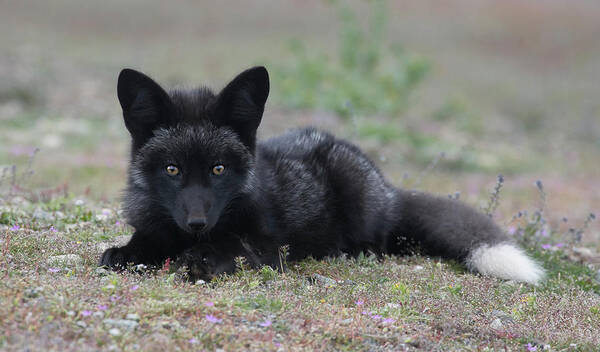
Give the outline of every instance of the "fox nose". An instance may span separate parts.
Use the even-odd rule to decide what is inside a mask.
[[[187,224],[190,229],[195,232],[197,232],[203,230],[206,225],[206,218],[202,217],[198,217],[194,218],[189,218]]]

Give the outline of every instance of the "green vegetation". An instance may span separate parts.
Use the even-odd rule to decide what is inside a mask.
[[[288,268],[283,274],[269,267],[250,269],[243,258],[237,258],[238,271],[234,274],[221,276],[210,282],[187,283],[183,269],[167,264],[160,270],[137,269],[133,272],[114,273],[95,267],[99,254],[107,247],[125,241],[131,232],[113,207],[68,196],[56,195],[42,201],[31,201],[19,194],[4,198],[0,208],[1,254],[0,267],[4,276],[0,292],[0,318],[6,333],[0,341],[0,349],[41,345],[64,350],[93,349],[146,349],[176,347],[185,350],[224,348],[228,349],[278,350],[303,346],[308,349],[367,350],[374,348],[436,350],[472,349],[481,350],[538,348],[565,349],[591,350],[599,343],[597,329],[600,319],[600,283],[592,267],[571,259],[579,243],[574,239],[565,244],[566,235],[586,230],[594,216],[590,215],[581,228],[564,234],[547,224],[544,186],[537,182],[542,203],[532,216],[517,213],[510,223],[516,237],[548,271],[548,279],[537,287],[472,274],[457,263],[417,256],[378,258],[371,254],[361,254],[357,258],[337,257],[322,261],[309,259],[296,263],[287,263],[282,249],[282,264]],[[486,208],[492,211],[499,205],[500,186],[496,185]],[[47,333],[55,337],[51,347],[37,337],[29,338],[25,331],[41,336]]]
[[[600,47],[596,32],[600,12],[591,2],[543,3],[543,11],[514,2],[492,1],[477,6],[439,6],[438,2],[399,3],[381,0],[350,2],[298,2],[266,8],[251,1],[237,4],[235,13],[228,2],[181,2],[169,7],[158,1],[140,1],[82,4],[72,0],[53,2],[34,0],[9,4],[0,11],[0,193],[0,350],[150,350],[423,350],[548,350],[598,351],[600,318],[599,225],[587,211],[598,210],[599,136],[597,88]],[[358,257],[287,263],[282,250],[283,274],[268,267],[250,269],[240,260],[238,273],[203,283],[186,283],[174,269],[118,273],[97,269],[96,263],[104,248],[125,242],[132,231],[119,214],[119,191],[125,183],[129,138],[121,117],[115,90],[116,75],[122,67],[136,67],[168,86],[208,84],[214,88],[251,63],[266,64],[272,75],[272,93],[260,133],[262,138],[281,133],[286,128],[310,124],[325,128],[360,145],[375,160],[394,184],[458,197],[487,211],[546,268],[549,277],[538,288],[471,274],[457,262],[417,256],[379,258],[366,252]],[[498,173],[506,176],[501,196],[477,204]],[[539,177],[548,183],[545,187],[531,185]],[[538,207],[510,215],[540,200]],[[456,21],[467,14],[477,21]],[[322,285],[315,274],[332,280]]]
[[[331,1],[338,13],[340,25],[338,31],[339,46],[337,56],[332,58],[324,53],[316,53],[312,50],[307,50],[304,44],[297,39],[290,44],[292,60],[283,64],[274,63],[273,84],[279,88],[274,94],[283,104],[292,108],[317,109],[334,112],[343,117],[374,115],[397,117],[406,109],[410,95],[423,79],[430,68],[428,62],[420,57],[406,53],[397,42],[390,45],[385,40],[387,25],[387,3],[383,0],[369,1],[369,18],[366,30],[361,25],[358,14],[342,1]]]

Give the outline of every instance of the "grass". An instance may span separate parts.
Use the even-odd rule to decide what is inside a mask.
[[[396,117],[406,110],[409,98],[429,70],[429,63],[416,55],[407,54],[398,43],[386,43],[385,38],[388,27],[388,18],[389,7],[385,0],[376,0],[368,3],[367,12],[368,22],[366,26],[362,26],[359,20],[366,13],[359,13],[346,3],[334,1],[329,2],[339,18],[337,33],[339,44],[337,55],[332,58],[325,52],[309,51],[301,40],[291,41],[290,48],[292,57],[284,63],[272,63],[274,84],[280,88],[275,93],[275,99],[292,108],[328,110],[347,118],[356,115],[362,116],[375,114]]]
[[[591,267],[567,260],[570,247],[544,249],[537,244],[527,248],[548,270],[548,278],[539,288],[471,274],[457,263],[417,256],[378,258],[362,255],[355,259],[342,257],[319,261],[310,259],[290,264],[283,275],[269,268],[249,269],[240,262],[238,273],[220,277],[209,283],[189,283],[173,267],[139,273],[113,273],[95,267],[100,253],[110,245],[124,241],[131,232],[110,204],[83,201],[72,197],[56,196],[45,202],[32,202],[18,196],[6,198],[0,211],[0,266],[3,277],[0,287],[0,319],[4,333],[0,339],[0,349],[22,349],[87,350],[91,349],[112,350],[206,349],[247,350],[469,350],[525,349],[527,345],[554,350],[592,350],[600,344],[600,286]],[[66,254],[76,256],[69,262],[55,257]],[[314,279],[315,273],[328,278],[326,282]]]
[[[550,346],[550,350],[597,350],[600,309],[597,257],[578,256],[577,248],[598,252],[598,222],[590,223],[582,242],[577,241],[587,213],[600,205],[596,192],[600,145],[596,98],[600,47],[596,39],[600,6],[584,1],[530,6],[515,2],[494,1],[475,7],[467,0],[450,7],[439,7],[437,2],[417,2],[407,6],[381,2],[305,2],[294,4],[249,2],[241,5],[178,2],[176,6],[143,2],[150,14],[137,11],[142,1],[82,5],[72,0],[49,3],[37,0],[23,5],[14,1],[0,12],[0,46],[7,55],[0,55],[0,176],[0,222],[0,350],[213,350],[221,347],[227,350],[523,350]],[[246,269],[205,284],[190,284],[171,271],[113,274],[95,268],[99,255],[109,245],[126,241],[132,230],[122,223],[116,201],[124,182],[129,143],[115,95],[115,78],[121,67],[137,67],[167,86],[207,84],[218,89],[229,77],[252,64],[268,64],[273,79],[272,94],[260,132],[264,138],[294,126],[317,124],[359,144],[381,167],[395,184],[451,195],[478,205],[495,174],[504,173],[506,182],[499,202],[480,205],[491,212],[548,269],[549,279],[537,288],[474,275],[457,263],[421,257],[390,257],[380,261],[364,255],[355,259],[307,260],[290,265],[284,275],[268,268]],[[543,176],[549,195],[542,197],[532,181]],[[538,198],[542,204],[528,213],[515,211],[527,208]],[[335,281],[328,284],[315,279],[315,273]],[[396,51],[398,41],[410,51]],[[290,51],[284,44],[297,37]]]

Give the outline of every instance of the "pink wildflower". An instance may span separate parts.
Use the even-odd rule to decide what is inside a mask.
[[[222,321],[222,319],[220,319],[211,314],[205,316],[206,320],[210,322],[211,323],[218,323]]]

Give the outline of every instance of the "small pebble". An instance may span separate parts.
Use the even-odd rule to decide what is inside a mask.
[[[95,273],[99,276],[104,276],[108,274],[108,270],[102,267],[99,267],[95,269]]]
[[[353,322],[353,318],[347,318],[349,319],[345,319],[340,321],[340,325],[348,325]]]
[[[129,313],[131,314],[127,314],[126,317],[127,320],[138,321],[140,320],[140,316],[138,314],[134,313]]]
[[[494,330],[502,330],[503,328],[504,327],[502,322],[501,319],[497,318],[495,320],[494,319],[490,325],[490,328]]]
[[[48,258],[47,263],[49,265],[75,266],[77,266],[83,264],[83,258],[78,255],[74,254],[64,254],[66,255],[62,255],[52,256]]]
[[[326,286],[333,286],[337,284],[337,283],[335,280],[316,273],[311,276],[311,277],[315,283]]]
[[[104,312],[100,311],[97,311],[92,314],[92,317],[97,318],[103,318],[104,316]]]
[[[512,321],[514,320],[512,316],[509,314],[505,312],[498,310],[493,310],[492,312],[492,316],[498,318],[503,322]]]
[[[139,325],[138,322],[132,320],[122,319],[105,319],[103,322],[104,324],[109,326],[118,327],[128,330],[135,330],[135,328]]]

